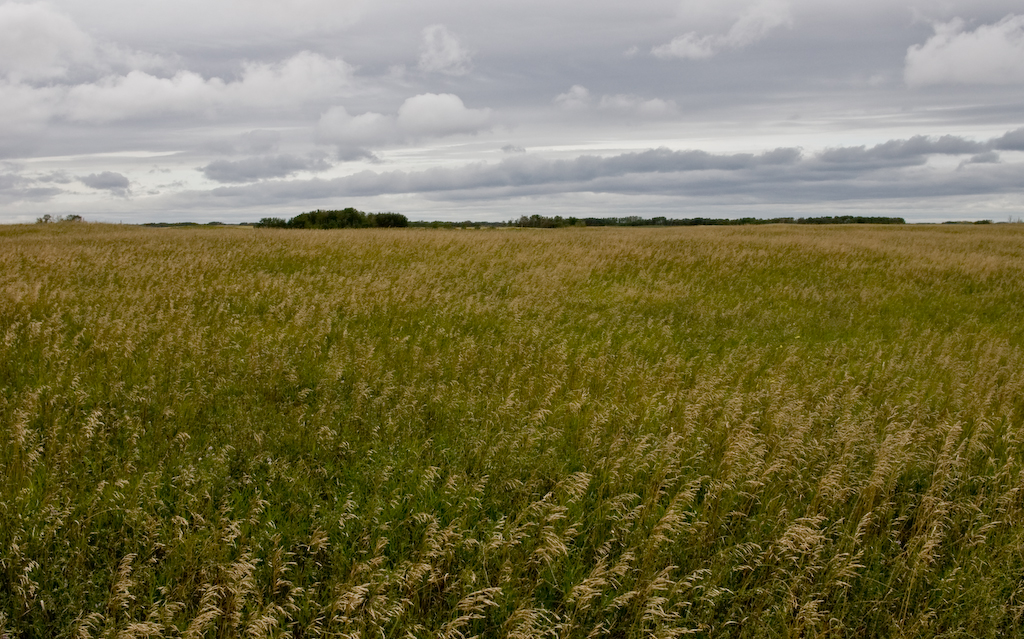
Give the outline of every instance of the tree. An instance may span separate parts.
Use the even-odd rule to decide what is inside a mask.
[[[286,228],[288,224],[285,219],[274,217],[265,217],[253,226],[259,227],[278,228]]]
[[[326,229],[341,228],[362,228],[367,226],[366,214],[351,207],[345,209],[330,211],[319,210],[301,214],[288,221],[287,226],[291,228]]]
[[[82,215],[70,214],[64,217],[58,216],[55,217],[49,214],[45,214],[44,216],[37,218],[36,223],[39,224],[54,223],[73,222],[80,222],[84,221]]]
[[[366,218],[372,218],[376,227],[387,228],[408,227],[409,222],[406,216],[400,213],[386,212],[375,214],[368,214]]]

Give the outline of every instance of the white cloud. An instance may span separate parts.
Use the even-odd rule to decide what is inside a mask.
[[[352,116],[344,106],[334,106],[321,115],[317,128],[317,136],[322,142],[337,144],[349,147],[366,147],[395,141],[398,132],[395,122],[395,117],[373,112]]]
[[[0,79],[0,132],[24,133],[28,130],[35,130],[45,125],[53,114],[63,95],[63,90],[58,87],[45,87],[37,88],[26,84],[6,82]]]
[[[691,32],[674,38],[670,43],[654,47],[651,52],[655,56],[663,59],[674,58],[692,59],[696,60],[712,57],[716,52],[716,41],[721,36],[701,36],[694,32]]]
[[[345,62],[308,52],[302,52],[279,64],[251,63],[245,66],[240,80],[229,83],[219,78],[205,78],[195,72],[181,71],[170,77],[160,77],[138,70],[122,75],[107,76],[96,82],[68,87],[58,113],[73,121],[106,122],[137,118],[147,118],[167,114],[185,114],[212,116],[224,111],[257,111],[269,109],[295,107],[313,101],[330,99],[350,81],[351,69]]]
[[[676,112],[676,105],[674,101],[658,99],[645,100],[634,95],[629,94],[603,95],[598,104],[599,108],[612,111],[623,112],[645,117],[662,117],[671,115]]]
[[[463,47],[457,38],[443,25],[438,24],[426,27],[423,31],[423,48],[419,60],[419,67],[421,71],[439,73],[456,76],[466,75],[471,67],[471,53]]]
[[[225,91],[226,84],[218,78],[207,80],[198,74],[190,71],[179,72],[170,78],[160,78],[141,71],[133,71],[123,76],[109,76],[95,83],[83,84],[71,87],[67,92],[62,114],[73,121],[105,122],[171,113],[209,111],[215,106],[216,98]]]
[[[418,139],[440,137],[458,134],[475,133],[486,128],[491,120],[491,110],[467,108],[458,96],[451,94],[433,94],[427,93],[408,98],[399,108],[395,115],[369,112],[354,116],[341,106],[333,107],[321,116],[318,126],[318,137],[322,142],[336,144],[343,147],[368,147]]]
[[[573,85],[568,92],[556,96],[554,100],[555,104],[561,108],[567,110],[578,110],[588,108],[590,100],[590,93],[586,88],[580,85]]]
[[[653,55],[664,59],[672,57],[680,57],[686,59],[702,59],[716,54],[716,40],[721,36],[698,36],[694,31],[676,38],[668,44],[657,46],[650,50]]]
[[[655,98],[647,100],[632,94],[612,94],[601,96],[596,102],[596,106],[599,110],[643,117],[664,117],[676,113],[677,108],[674,101]],[[570,90],[555,97],[554,103],[562,109],[569,111],[579,111],[587,109],[595,102],[590,93],[586,88],[580,85],[574,85]]]
[[[972,31],[964,31],[965,22],[958,18],[946,23],[938,23],[934,25],[935,34],[922,45],[911,46],[907,51],[904,72],[904,78],[907,84],[914,87],[937,84],[1010,84],[1024,82],[1024,15],[1009,15],[995,24],[983,25]]]
[[[489,109],[467,109],[459,97],[452,94],[433,94],[429,93],[415,96],[406,100],[398,110],[397,123],[400,129],[416,136],[428,136],[432,137],[474,132],[484,127],[490,117]]]
[[[742,49],[761,40],[772,31],[780,27],[792,25],[792,20],[788,4],[777,0],[760,0],[743,12],[724,35],[718,34],[701,35],[696,32],[689,32],[675,38],[669,43],[654,47],[650,53],[659,58],[707,59],[725,49]]]
[[[279,64],[254,63],[246,65],[241,82],[228,84],[227,88],[232,99],[243,102],[249,101],[262,105],[287,105],[309,100],[329,98],[349,84],[352,74],[352,68],[341,59],[333,59],[304,50]]]
[[[94,61],[95,44],[90,36],[84,32],[68,17],[40,4],[7,3],[0,6],[0,70],[14,80],[41,80],[65,76],[71,65]]]
[[[93,123],[114,122],[131,119],[151,119],[166,115],[212,116],[223,113],[260,112],[275,109],[291,109],[313,101],[328,102],[351,82],[352,68],[343,61],[304,50],[278,63],[251,62],[243,64],[239,80],[228,81],[187,70],[164,72],[171,64],[162,57],[94,39],[66,15],[45,4],[0,3],[0,134],[20,135],[56,119]]]
[[[761,40],[769,33],[779,27],[791,25],[792,21],[788,5],[784,3],[771,0],[765,0],[757,3],[742,15],[724,37],[724,45],[733,48],[742,48]]]
[[[167,63],[159,56],[130,50],[111,43],[98,41],[84,31],[69,17],[44,4],[7,3],[0,5],[0,74],[6,75],[10,82],[35,82],[67,78],[70,72],[108,73],[113,69],[163,68]]]

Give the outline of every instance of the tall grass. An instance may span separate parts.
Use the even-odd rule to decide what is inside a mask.
[[[1023,636],[1024,587],[1024,232],[1006,225],[981,228],[762,227],[657,229],[288,231],[231,228],[167,230],[78,225],[73,228],[6,227],[0,238],[0,637],[332,637]]]

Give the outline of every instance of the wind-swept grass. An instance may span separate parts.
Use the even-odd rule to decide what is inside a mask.
[[[1011,224],[986,227],[764,227],[653,229],[284,231],[228,228],[169,230],[77,225],[73,228],[7,227],[0,232],[0,635],[7,637],[445,636],[538,637],[1022,636],[1024,604],[1024,233]]]

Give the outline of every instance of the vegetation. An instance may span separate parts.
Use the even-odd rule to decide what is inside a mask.
[[[264,218],[255,226],[260,227],[306,229],[370,228],[393,228],[409,226],[408,218],[399,213],[364,213],[354,208],[350,207],[341,210],[318,210],[298,215],[286,221],[281,218]]]
[[[194,227],[204,226],[196,222],[153,222],[151,223],[145,223],[141,226],[156,228]],[[205,222],[205,226],[224,226],[227,224],[217,221]],[[251,226],[251,223],[243,222],[239,225],[247,226]]]
[[[404,215],[397,213],[365,213],[350,207],[342,210],[319,210],[298,215],[288,220],[276,217],[264,218],[254,225],[258,227],[313,229],[396,227],[443,228],[485,228],[508,227],[533,228],[554,228],[594,226],[728,226],[774,224],[905,224],[904,218],[892,217],[836,216],[808,218],[785,218],[763,219],[750,217],[733,219],[701,218],[674,219],[664,217],[644,218],[637,216],[603,218],[549,217],[536,214],[505,222],[465,221],[461,222],[423,221],[410,222]]]
[[[81,215],[71,214],[64,216],[53,216],[50,214],[46,214],[36,219],[36,224],[61,223],[76,223],[84,221]]]
[[[689,218],[677,219],[662,217],[644,218],[637,216],[603,218],[547,217],[535,214],[530,216],[523,216],[516,222],[506,223],[510,226],[537,228],[560,228],[570,226],[730,226],[773,224],[905,224],[904,218],[895,217],[830,216],[807,218],[795,218],[789,217],[766,219],[749,217],[729,219],[721,218]]]
[[[225,226],[175,229],[57,224],[0,228],[0,636],[7,637],[601,637],[874,637],[1021,637],[1024,617],[1024,229],[1017,226],[796,226],[454,231],[283,231]]]

